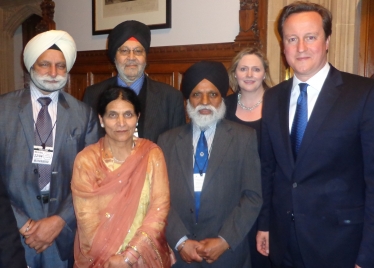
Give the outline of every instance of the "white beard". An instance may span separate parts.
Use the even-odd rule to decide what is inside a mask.
[[[217,122],[223,118],[225,114],[226,110],[226,106],[223,100],[222,99],[221,105],[217,108],[211,105],[198,105],[197,107],[193,108],[190,103],[188,99],[187,102],[187,106],[186,108],[188,115],[193,123],[201,129],[205,129],[210,125]],[[203,115],[198,111],[202,109],[208,109],[213,112],[212,113],[207,115]]]
[[[43,75],[39,75],[32,67],[30,71],[30,76],[32,81],[35,85],[38,88],[43,91],[49,92],[53,92],[61,89],[66,85],[67,81],[67,75],[63,76],[62,75],[58,75],[54,78],[48,75],[49,74]],[[53,83],[50,82],[54,81],[53,82]]]

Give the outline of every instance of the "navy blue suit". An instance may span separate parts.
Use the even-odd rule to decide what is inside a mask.
[[[296,161],[292,154],[289,129],[289,107],[292,79],[281,83],[266,92],[264,97],[261,154],[264,205],[259,218],[259,229],[270,233],[270,259],[279,266],[284,257],[291,230],[291,215],[293,211],[295,227],[301,253],[306,267],[322,268],[326,267],[353,268],[355,263],[363,267],[374,267],[374,81],[369,79],[338,71],[332,66],[324,83],[309,120]]]

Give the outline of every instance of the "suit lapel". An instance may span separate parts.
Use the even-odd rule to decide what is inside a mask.
[[[63,142],[67,137],[65,134],[69,130],[65,129],[68,128],[69,124],[68,119],[69,121],[69,115],[68,113],[69,105],[66,100],[62,92],[60,92],[59,95],[57,108],[56,131],[56,135],[54,141],[54,151],[52,165],[52,171],[55,170],[55,166],[57,162],[57,158]]]
[[[189,124],[180,132],[176,141],[176,147],[177,155],[180,165],[181,170],[189,189],[192,196],[194,198],[193,172],[193,150],[192,139],[193,141],[192,134],[192,126],[193,125]]]
[[[342,78],[340,72],[336,70],[332,65],[330,71],[324,83],[313,110],[311,115],[301,144],[296,163],[301,160],[303,155],[307,152],[307,149],[311,144],[319,130],[327,115],[340,95],[340,90],[336,87],[342,83]]]
[[[22,125],[24,133],[31,157],[32,157],[34,144],[35,143],[34,124],[33,112],[32,107],[30,90],[25,90],[21,97],[21,100],[19,106],[19,115],[20,121]]]
[[[292,169],[294,166],[294,159],[291,146],[289,127],[289,107],[291,91],[292,89],[293,79],[289,79],[285,84],[285,86],[280,95],[278,100],[279,102],[279,120],[281,132],[282,133],[283,143],[285,147],[284,149],[287,153]]]
[[[206,175],[204,180],[203,189],[206,188],[211,181],[214,181],[214,177],[215,173],[219,168],[222,162],[226,156],[226,153],[231,144],[233,138],[230,132],[231,127],[226,124],[224,120],[220,120],[217,124],[212,146],[211,152],[208,164]]]
[[[153,137],[153,133],[149,133],[149,131],[153,131],[158,128],[153,127],[153,124],[155,124],[158,122],[157,118],[158,114],[153,111],[157,111],[160,106],[159,99],[157,96],[158,92],[157,91],[154,87],[152,81],[146,76],[145,78],[147,81],[145,109],[146,114],[147,114],[144,118],[144,125],[143,136],[146,137]]]

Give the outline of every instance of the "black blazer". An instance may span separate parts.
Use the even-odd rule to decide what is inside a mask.
[[[142,103],[142,112],[139,121],[140,128],[139,131],[139,137],[148,139],[157,143],[157,139],[160,134],[168,130],[179,126],[185,124],[184,100],[181,92],[166,84],[155,81],[146,76],[144,81],[146,88],[143,87],[141,91],[145,90],[145,96],[141,96],[143,92],[140,93],[139,97]],[[87,87],[82,101],[89,105],[96,110],[99,97],[102,92],[109,87],[117,85],[117,75],[92,86]],[[104,136],[104,131],[101,131],[101,136]]]
[[[260,165],[257,149],[256,134],[254,130],[230,121],[223,119],[217,125],[202,191],[199,216],[199,221],[196,225],[194,210],[193,161],[192,126],[189,124],[169,131],[161,135],[158,143],[164,153],[169,175],[171,205],[166,232],[168,242],[175,252],[177,259],[176,267],[248,267],[250,258],[247,234],[257,218],[262,202],[261,194]],[[175,251],[176,243],[185,235],[191,239],[199,241],[203,239],[221,236],[227,241],[231,248],[224,253],[211,266],[205,262],[201,263],[187,264],[181,259],[179,253]]]
[[[19,232],[17,226],[16,220],[13,213],[10,202],[7,195],[5,187],[1,179],[0,181],[0,245],[0,267],[24,268],[27,266],[25,258],[25,252],[20,240]]]
[[[311,114],[296,161],[293,158],[289,135],[289,103],[292,84],[292,79],[284,82],[265,92],[264,96],[261,153],[264,204],[259,219],[259,230],[270,231],[270,257],[277,266],[282,261],[287,245],[291,223],[291,213],[294,213],[296,231],[302,256],[306,267],[322,268],[326,267],[353,268],[355,263],[363,267],[374,267],[374,131],[374,81],[351,74],[340,72],[332,66]]]

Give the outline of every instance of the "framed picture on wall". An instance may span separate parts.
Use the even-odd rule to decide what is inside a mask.
[[[124,21],[129,20],[136,20],[148,25],[150,29],[156,29],[171,28],[171,0],[92,0],[92,35],[108,34],[115,26]]]

